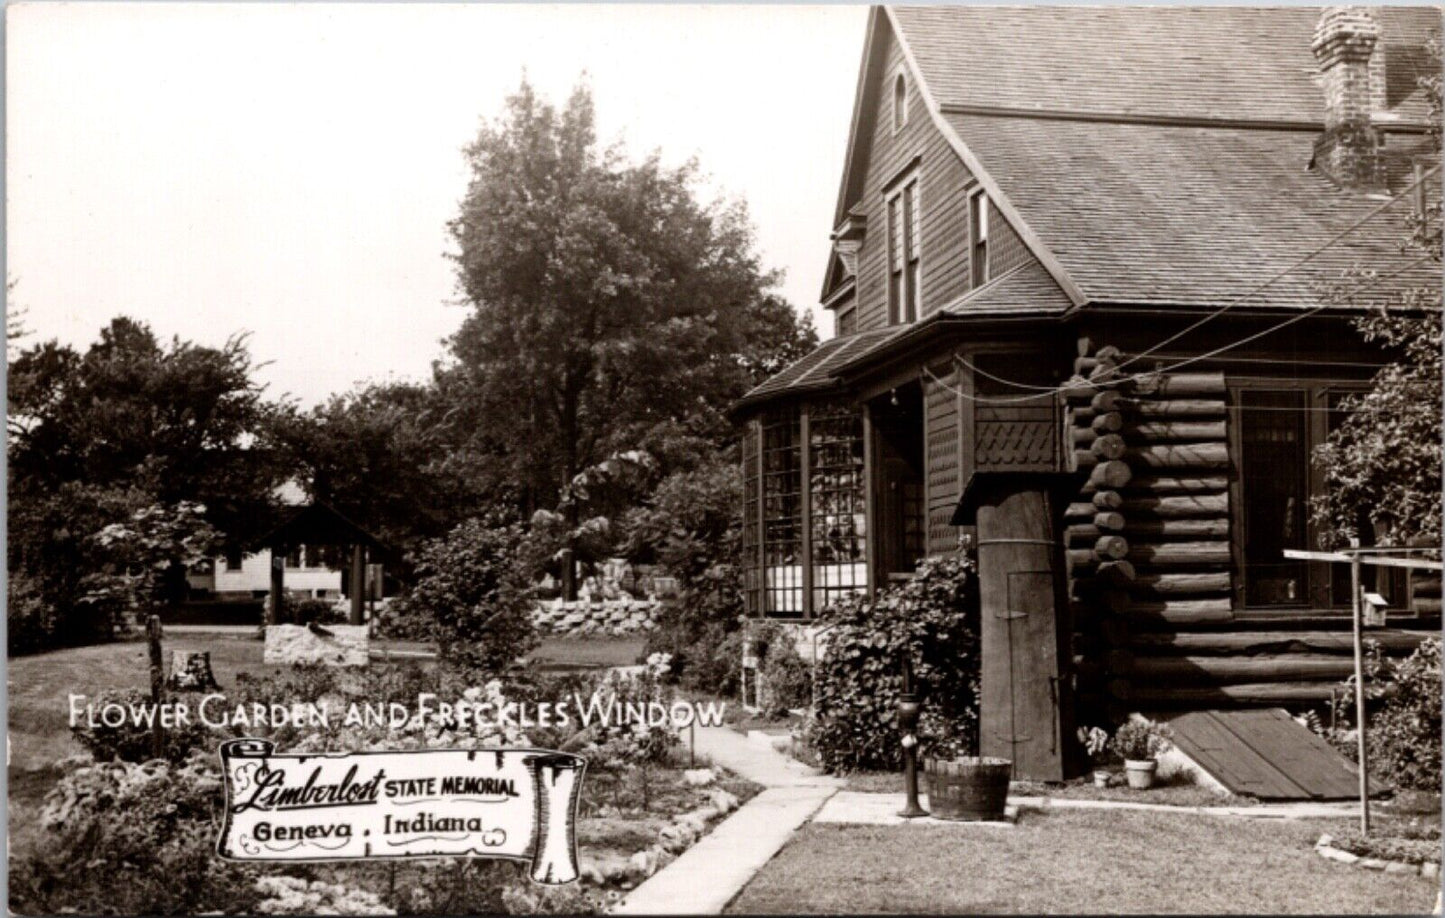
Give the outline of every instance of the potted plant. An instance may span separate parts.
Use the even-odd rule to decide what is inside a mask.
[[[1093,779],[1095,786],[1102,788],[1107,787],[1111,776],[1107,768],[1110,742],[1108,733],[1102,728],[1096,726],[1085,729],[1081,726],[1077,731],[1079,739],[1094,766]]]
[[[1157,757],[1171,748],[1170,737],[1172,733],[1167,725],[1159,724],[1144,718],[1134,718],[1127,721],[1116,730],[1112,742],[1115,753],[1124,759],[1128,784],[1132,789],[1146,789],[1152,786],[1157,768]]]

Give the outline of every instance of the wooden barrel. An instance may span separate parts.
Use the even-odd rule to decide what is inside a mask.
[[[973,821],[1003,820],[1013,763],[1003,758],[961,756],[953,759],[924,758],[924,766],[927,782],[930,814],[941,819]]]

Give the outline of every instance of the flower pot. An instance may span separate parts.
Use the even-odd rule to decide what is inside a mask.
[[[1152,787],[1158,764],[1156,760],[1125,760],[1126,772],[1129,787],[1133,789],[1147,789]]]
[[[1095,787],[1100,788],[1108,788],[1110,777],[1110,772],[1101,769],[1093,771],[1093,782]]]
[[[982,757],[958,757],[954,759],[924,758],[924,764],[930,812],[935,818],[968,821],[1003,820],[1012,768],[1011,760]]]

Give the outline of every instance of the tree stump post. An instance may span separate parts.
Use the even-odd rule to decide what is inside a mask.
[[[147,620],[147,634],[149,649],[151,700],[158,707],[163,702],[164,682],[162,656],[162,629],[159,617],[153,614]],[[164,728],[158,710],[153,720],[152,735],[152,753],[155,758],[163,758],[165,741]]]

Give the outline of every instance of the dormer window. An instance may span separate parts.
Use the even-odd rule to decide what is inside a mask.
[[[970,258],[971,286],[977,287],[987,283],[989,276],[989,200],[987,194],[981,189],[969,195]]]
[[[888,270],[888,297],[890,324],[909,323],[918,318],[921,281],[921,264],[919,238],[920,208],[918,175],[914,174],[903,181],[887,196]]]
[[[893,85],[892,116],[892,127],[895,134],[907,123],[908,107],[907,87],[906,78],[904,72],[898,72],[895,77]]]

